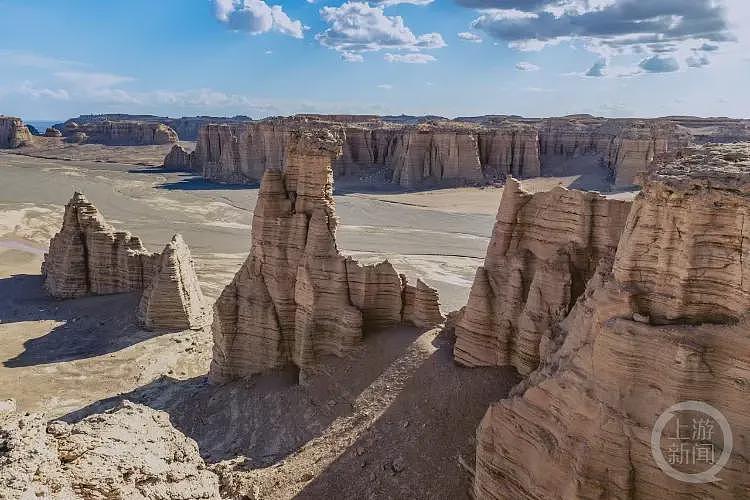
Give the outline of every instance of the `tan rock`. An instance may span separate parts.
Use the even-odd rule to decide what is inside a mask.
[[[343,138],[340,132],[320,128],[294,132],[290,137],[284,170],[265,170],[253,218],[251,253],[231,283],[224,290],[215,304],[213,325],[214,347],[210,375],[212,381],[221,382],[275,369],[294,367],[304,371],[314,370],[322,356],[334,354],[340,356],[360,342],[364,329],[392,326],[402,321],[402,284],[394,268],[387,262],[364,267],[339,253],[335,238],[336,220],[333,196],[332,158],[340,155]],[[428,293],[420,291],[420,306],[426,317],[432,311],[423,304]]]
[[[569,315],[557,326],[553,343],[539,369],[512,391],[511,397],[491,406],[478,429],[474,494],[476,498],[534,498],[557,499],[586,498],[741,498],[750,494],[749,453],[741,439],[750,432],[747,410],[750,374],[749,304],[743,301],[742,277],[747,275],[741,219],[750,204],[750,145],[705,147],[651,173],[630,213],[615,262],[601,258],[599,268]],[[708,403],[726,416],[735,442],[727,464],[718,474],[719,482],[693,484],[672,479],[654,461],[650,442],[656,419],[673,404],[689,400]],[[665,430],[660,444],[667,455],[673,430]],[[713,441],[718,455],[723,445],[717,424]],[[674,465],[687,473],[709,469],[700,463],[694,469]],[[654,318],[670,324],[653,325]],[[710,229],[702,224],[713,221]]]
[[[125,146],[170,144],[178,141],[178,137],[175,131],[165,124],[137,121],[120,121],[99,120],[82,123],[66,122],[63,134],[70,142],[82,142],[80,138],[85,137],[86,142],[107,145],[121,145]]]
[[[517,180],[509,178],[504,191],[484,265],[478,269],[465,312],[456,327],[455,359],[465,366],[514,366],[524,375],[536,369],[554,325],[566,316],[592,275],[600,259],[614,253],[630,208],[630,203],[606,198],[596,193],[570,190],[560,187],[533,195],[522,190]]]
[[[102,414],[95,414],[73,425],[55,421],[48,425],[41,414],[0,413],[0,442],[5,442],[8,452],[0,454],[0,494],[4,498],[18,499],[39,497],[63,500],[106,498],[151,499],[155,498],[194,499],[220,499],[218,477],[208,470],[199,454],[196,443],[172,427],[166,413],[125,401],[115,408]]]
[[[29,129],[25,126],[20,118],[0,115],[0,149],[8,148],[13,149],[31,143],[33,139]]]
[[[211,323],[211,311],[202,293],[194,268],[194,264],[188,247],[179,233],[165,246],[155,267],[153,279],[147,285],[141,298],[138,313],[138,319],[148,330],[174,330],[199,329]]]
[[[109,294],[143,290],[153,275],[153,269],[160,256],[146,250],[139,238],[127,232],[119,232],[107,223],[95,207],[80,193],[76,193],[66,206],[62,228],[52,239],[42,267],[44,286],[50,295],[60,298],[78,297],[89,294]]]
[[[179,144],[175,144],[165,158],[163,164],[164,168],[170,170],[191,170],[191,154]]]
[[[52,127],[48,127],[45,132],[45,137],[50,137],[57,138],[62,137],[62,133],[61,131],[57,129]]]
[[[403,322],[410,323],[419,328],[432,328],[442,323],[445,319],[440,311],[438,291],[430,287],[419,278],[415,287],[406,283],[406,277],[402,275],[403,285]]]

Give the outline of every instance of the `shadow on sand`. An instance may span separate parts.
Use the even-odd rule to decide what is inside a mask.
[[[5,324],[51,320],[61,323],[44,336],[27,340],[24,344],[24,352],[4,362],[4,366],[13,368],[61,362],[89,358],[117,351],[156,336],[160,334],[142,330],[137,327],[135,315],[139,299],[138,293],[86,297],[67,300],[58,300],[51,298],[44,292],[40,275],[16,275],[0,280],[0,323]]]

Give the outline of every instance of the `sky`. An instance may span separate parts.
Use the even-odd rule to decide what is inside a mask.
[[[208,115],[261,117],[299,113],[430,114],[450,117],[492,114],[513,114],[538,117],[582,113],[613,117],[682,115],[750,117],[750,0],[372,0],[368,2],[333,0],[64,0],[0,0],[0,114],[20,116],[28,121],[66,119],[80,114],[122,112],[180,116]]]

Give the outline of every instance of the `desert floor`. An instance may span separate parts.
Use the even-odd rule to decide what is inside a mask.
[[[211,355],[210,331],[153,334],[135,326],[136,295],[116,295],[57,301],[44,296],[38,271],[49,241],[61,224],[64,205],[75,190],[82,191],[114,226],[140,236],[148,248],[158,252],[174,233],[181,233],[191,249],[205,294],[213,300],[231,279],[249,252],[251,216],[258,188],[210,184],[192,176],[134,164],[157,152],[135,148],[128,158],[128,150],[97,148],[69,151],[76,159],[59,160],[0,152],[0,399],[15,398],[21,410],[46,412],[49,417],[74,420],[107,408],[123,397],[169,412],[174,425],[197,441],[202,454],[209,463],[237,471],[236,492],[257,491],[265,498],[314,497],[357,497],[366,490],[372,498],[402,497],[425,498],[439,494],[461,498],[468,489],[474,447],[473,432],[489,404],[504,397],[516,379],[511,371],[495,369],[465,370],[452,364],[450,340],[433,331],[425,332],[404,328],[368,335],[363,346],[348,359],[333,360],[304,386],[292,385],[282,374],[220,387],[208,386],[205,376]],[[335,196],[340,223],[337,236],[343,252],[364,261],[388,258],[399,271],[438,288],[445,313],[465,305],[476,267],[482,264],[502,192],[502,188],[463,188],[406,193],[343,193]],[[582,182],[577,176],[525,181],[526,189],[539,190]],[[422,460],[427,446],[432,460]],[[105,157],[133,163],[111,163]],[[330,492],[343,487],[339,496]]]

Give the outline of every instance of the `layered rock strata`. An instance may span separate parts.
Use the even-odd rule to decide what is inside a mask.
[[[542,175],[569,175],[598,171],[616,186],[633,185],[637,173],[645,171],[657,155],[676,151],[691,144],[695,131],[670,120],[603,119],[587,116],[574,116],[541,120],[506,117],[500,120],[444,119],[401,121],[382,118],[300,115],[289,118],[275,118],[248,123],[208,124],[201,128],[196,149],[187,163],[198,173],[214,181],[234,183],[255,183],[266,169],[285,164],[285,156],[291,131],[320,127],[343,127],[346,135],[342,155],[333,165],[335,178],[368,183],[387,183],[409,188],[437,185],[475,184],[504,180],[506,176],[531,177]]]
[[[175,131],[163,123],[152,123],[133,121],[105,121],[94,121],[81,124],[74,122],[66,122],[62,132],[64,136],[75,142],[84,142],[108,145],[134,146],[143,145],[157,145],[174,143],[178,141],[178,137]]]
[[[163,164],[163,168],[170,170],[191,170],[191,156],[185,148],[178,144],[175,144],[165,158]]]
[[[45,137],[59,138],[62,137],[62,132],[56,128],[48,127],[45,132]]]
[[[32,135],[27,127],[20,118],[6,116],[0,115],[0,149],[13,149],[31,143],[32,139]]]
[[[341,152],[342,136],[324,129],[294,133],[290,138],[285,171],[269,169],[264,174],[253,219],[251,253],[232,282],[224,290],[214,306],[214,349],[210,372],[211,381],[222,382],[269,370],[293,367],[306,371],[312,371],[323,355],[341,355],[360,342],[364,330],[395,325],[402,321],[403,291],[400,277],[388,262],[365,267],[340,254],[336,244],[335,233],[337,222],[332,194],[333,179],[331,161]]]
[[[202,293],[190,252],[181,235],[175,235],[161,253],[154,270],[154,275],[143,292],[138,311],[138,319],[148,330],[176,330],[199,329],[211,323],[211,312]]]
[[[661,167],[648,177],[631,211],[614,260],[604,259],[572,311],[555,329],[552,347],[539,369],[513,391],[510,398],[491,406],[478,428],[474,494],[477,499],[496,498],[655,498],[743,498],[750,495],[750,452],[744,439],[750,432],[746,403],[750,394],[750,306],[746,301],[749,270],[744,219],[750,211],[750,144],[735,146],[713,146],[687,152],[673,163]],[[652,455],[652,432],[658,418],[674,403],[697,401],[711,405],[727,418],[734,445],[714,482],[676,481],[660,469]],[[706,420],[715,432],[703,437],[712,450],[713,462],[666,462],[679,472],[691,474],[708,470],[729,445],[717,422]],[[677,416],[672,418],[662,434],[654,439],[665,457],[669,456]]]
[[[42,498],[61,499],[121,498],[144,499],[148,498],[195,499],[220,499],[218,476],[207,470],[199,453],[196,443],[172,427],[168,414],[126,401],[106,413],[93,415],[73,425],[62,422],[47,423],[40,414],[20,414],[11,408],[0,412],[0,442],[3,446],[0,455],[0,494],[5,498]]]
[[[62,228],[51,240],[49,250],[42,265],[42,275],[45,289],[55,298],[70,298],[93,294],[107,294],[128,292],[145,289],[161,256],[149,252],[138,237],[122,231],[117,231],[107,223],[95,207],[80,193],[75,193],[65,208]]]
[[[518,181],[510,177],[504,190],[484,265],[478,268],[465,311],[456,327],[455,360],[465,366],[513,366],[524,375],[537,368],[555,324],[565,317],[585,287],[601,259],[614,253],[630,209],[630,202],[608,199],[601,195],[558,187],[550,191],[533,194],[523,191]]]
[[[402,313],[404,321],[412,324],[419,328],[430,328],[442,323],[445,319],[440,310],[438,291],[429,286],[418,278],[416,286],[410,285],[406,282],[406,278],[402,274],[403,286],[403,308]]]

